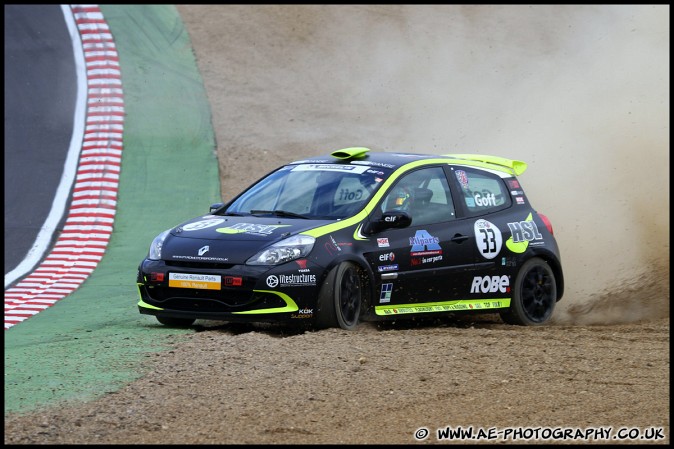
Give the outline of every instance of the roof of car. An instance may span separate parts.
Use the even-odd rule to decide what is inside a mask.
[[[514,176],[522,174],[527,169],[527,164],[522,161],[495,156],[475,154],[446,154],[442,155],[418,153],[388,152],[373,152],[363,147],[352,147],[335,151],[329,154],[309,158],[292,162],[292,164],[309,163],[323,164],[328,163],[345,163],[394,169],[413,162],[428,160],[450,163],[460,165],[466,165],[504,172]]]

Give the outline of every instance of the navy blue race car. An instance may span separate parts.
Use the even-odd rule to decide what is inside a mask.
[[[548,321],[563,293],[564,283],[560,255],[550,221],[531,206],[517,177],[528,168],[525,162],[493,156],[470,154],[441,155],[377,152],[357,147],[290,163],[267,174],[229,202],[211,205],[210,212],[162,232],[151,243],[147,257],[140,263],[137,276],[140,313],[152,315],[167,326],[190,326],[198,319],[238,322],[283,322],[316,328],[336,327],[352,330],[361,322],[458,313],[498,313],[507,324],[540,325]]]

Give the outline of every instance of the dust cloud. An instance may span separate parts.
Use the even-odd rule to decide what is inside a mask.
[[[669,5],[416,5],[223,5],[214,13],[215,8],[182,4],[178,9],[187,24],[212,107],[224,200],[280,163],[347,146],[366,146],[374,150],[443,153],[464,152],[491,154],[527,161],[530,168],[520,178],[534,207],[551,219],[561,249],[567,287],[553,319],[556,323],[609,324],[669,316]],[[223,34],[206,33],[216,22]],[[199,53],[207,45],[219,52]]]

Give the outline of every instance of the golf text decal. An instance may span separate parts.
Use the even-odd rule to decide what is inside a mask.
[[[477,206],[484,207],[495,206],[497,205],[495,195],[492,193],[484,193],[482,194],[478,192],[474,194],[474,201]]]

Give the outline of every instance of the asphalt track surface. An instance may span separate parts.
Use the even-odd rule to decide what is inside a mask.
[[[208,104],[202,80],[197,69],[188,35],[174,5],[144,5],[138,6],[100,5],[101,10],[113,36],[119,54],[125,102],[124,146],[114,230],[104,256],[95,271],[75,292],[48,308],[5,331],[5,412],[26,411],[65,400],[86,400],[115,390],[142,374],[142,362],[146,353],[164,348],[164,337],[182,332],[164,328],[149,317],[139,315],[137,305],[136,270],[154,236],[171,226],[208,211],[209,204],[220,200],[215,144]],[[73,48],[67,34],[59,34],[68,41],[58,44],[58,48]],[[48,127],[47,121],[36,120],[32,128]],[[54,45],[51,39],[42,41],[43,45]],[[45,61],[33,61],[37,67]]]
[[[28,253],[49,213],[62,175],[72,133],[77,89],[73,47],[61,7],[57,5],[5,5],[5,199],[5,273],[13,270]],[[57,229],[62,229],[62,218]]]

